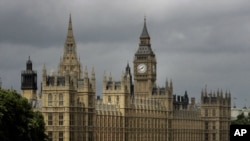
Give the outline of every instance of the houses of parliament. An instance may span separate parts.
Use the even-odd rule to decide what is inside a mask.
[[[124,71],[118,81],[113,80],[111,76],[104,74],[102,78],[96,78],[94,68],[89,73],[86,68],[82,70],[82,66],[77,56],[77,47],[73,33],[71,16],[70,15],[66,40],[63,47],[64,52],[58,66],[58,71],[48,75],[45,64],[43,68],[42,75],[41,92],[37,93],[37,72],[32,69],[32,62],[29,58],[26,64],[26,70],[22,71],[21,76],[21,83],[22,95],[30,101],[33,105],[35,110],[41,111],[44,117],[46,128],[46,133],[50,141],[229,141],[231,98],[230,92],[224,92],[220,90],[208,92],[206,88],[201,90],[200,104],[197,104],[195,98],[189,98],[187,91],[182,95],[173,95],[173,84],[172,80],[166,80],[164,88],[156,86],[157,66],[157,62],[156,55],[153,51],[149,34],[147,28],[145,18],[141,34],[139,38],[139,45],[137,51],[134,53],[133,70],[128,63],[124,65]],[[102,79],[102,97],[96,95],[96,79]]]

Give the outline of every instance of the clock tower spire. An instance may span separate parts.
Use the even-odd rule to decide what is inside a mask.
[[[144,24],[142,32],[140,38],[140,45],[150,45],[150,38],[149,34],[147,30],[146,21],[146,17],[144,17]]]
[[[144,18],[144,24],[142,32],[140,36],[140,40],[139,47],[135,54],[134,61],[134,75],[135,93],[135,97],[147,97],[151,95],[152,94],[152,90],[155,84],[156,78],[156,64],[157,64],[155,55],[151,47],[150,38],[147,28],[146,23],[146,18]]]

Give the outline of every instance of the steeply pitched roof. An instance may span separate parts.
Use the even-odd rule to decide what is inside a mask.
[[[146,18],[144,18],[144,25],[140,38],[150,38],[149,34],[147,30],[146,22]]]

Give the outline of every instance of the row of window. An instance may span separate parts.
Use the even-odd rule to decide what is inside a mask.
[[[52,94],[50,94],[52,93],[48,94],[48,106],[52,106],[53,98]],[[63,94],[60,93],[59,96],[59,106],[63,106]]]
[[[205,129],[208,130],[209,128],[209,122],[207,120],[205,123]],[[216,129],[216,125],[215,122],[212,122],[212,129]]]
[[[111,96],[108,96],[108,103],[111,104]],[[119,104],[119,96],[116,96],[116,103]]]
[[[49,131],[48,134],[48,141],[53,141],[53,132],[51,131]],[[63,135],[64,135],[62,131],[61,131],[58,133],[59,137],[59,141],[63,141],[63,137],[64,139]],[[54,132],[54,133],[55,133],[56,132]]]
[[[48,125],[53,125],[53,117],[52,113],[48,113]],[[64,118],[63,113],[59,113],[59,117],[57,118],[59,118],[59,122],[58,125],[63,125],[63,120]]]
[[[137,56],[137,59],[140,60],[146,60],[148,58],[144,56]]]
[[[207,133],[205,133],[205,141],[208,141],[209,139],[209,134]],[[216,140],[216,133],[213,133],[212,136],[212,140]]]
[[[212,111],[212,116],[216,116],[216,112],[214,108]],[[208,114],[208,109],[205,109],[205,115],[207,118]]]

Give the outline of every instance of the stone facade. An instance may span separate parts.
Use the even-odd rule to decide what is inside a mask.
[[[29,99],[36,99],[42,103],[39,110],[43,113],[46,125],[46,131],[51,141],[150,141],[229,141],[230,112],[231,100],[231,95],[229,91],[224,93],[220,90],[213,92],[208,93],[206,88],[202,90],[200,105],[195,103],[195,98],[189,98],[186,91],[183,96],[173,95],[173,84],[172,80],[166,80],[165,86],[161,88],[156,85],[157,65],[156,56],[151,48],[150,37],[147,30],[145,19],[142,33],[140,37],[139,47],[135,54],[133,63],[134,71],[132,76],[132,72],[128,63],[119,81],[114,81],[111,76],[104,73],[103,80],[102,97],[96,97],[95,72],[93,68],[89,76],[87,68],[83,71],[77,56],[76,44],[74,39],[71,18],[70,17],[67,37],[65,43],[63,56],[60,60],[58,72],[52,72],[48,74],[45,65],[43,69],[41,91],[41,97],[35,97],[36,87],[22,87],[23,92],[23,96]],[[26,83],[22,81],[22,86]]]

